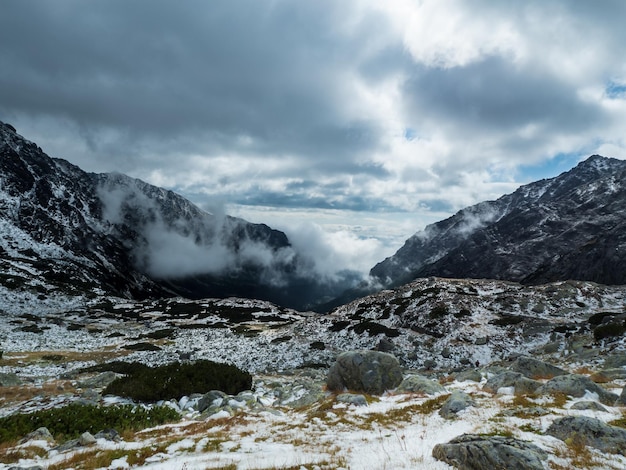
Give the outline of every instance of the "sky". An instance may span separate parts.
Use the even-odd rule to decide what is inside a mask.
[[[210,0],[90,0],[3,0],[0,18],[0,120],[13,124],[21,135],[39,144],[50,156],[66,159],[90,172],[118,171],[176,191],[207,210],[222,211],[286,231],[291,238],[341,252],[350,267],[364,270],[396,251],[411,234],[472,204],[496,198],[534,180],[556,176],[594,153],[626,160],[626,1],[536,0],[523,1],[453,0]]]

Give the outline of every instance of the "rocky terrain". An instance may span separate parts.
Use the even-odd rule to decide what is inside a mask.
[[[532,284],[571,279],[592,281],[605,284],[626,284],[626,272],[622,269],[626,256],[626,248],[624,208],[626,204],[626,161],[593,155],[571,170],[554,178],[534,182],[496,200],[483,202],[460,211],[452,217],[428,226],[408,239],[396,253],[373,268],[370,274],[386,285],[399,285],[420,277],[435,276],[454,278],[500,279]]]
[[[360,299],[324,315],[294,311],[265,302],[239,299],[172,299],[136,301],[107,297],[65,299],[67,307],[30,297],[2,292],[0,381],[2,385],[0,417],[76,403],[110,406],[130,400],[101,392],[118,375],[111,372],[87,372],[85,368],[118,360],[155,365],[204,359],[233,364],[253,374],[252,389],[231,397],[219,392],[174,396],[162,403],[182,414],[176,422],[138,431],[96,435],[99,428],[71,442],[57,436],[35,435],[22,442],[4,443],[0,455],[5,468],[350,468],[486,468],[520,461],[518,468],[626,468],[625,406],[626,364],[625,289],[584,282],[562,282],[533,287],[500,281],[452,280],[429,278]],[[464,462],[468,455],[480,457],[478,463]]]

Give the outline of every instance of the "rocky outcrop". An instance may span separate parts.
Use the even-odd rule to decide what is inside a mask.
[[[616,427],[608,425],[602,421],[594,418],[584,417],[569,416],[557,419],[548,427],[546,433],[564,441],[573,438],[580,439],[582,443],[601,450],[601,451],[626,455],[626,429]]]
[[[398,360],[392,355],[376,351],[354,351],[342,353],[338,356],[336,361],[330,368],[327,379],[327,386],[330,391],[339,392],[346,390],[378,395],[397,387],[402,382],[402,371]]]
[[[483,390],[492,393],[497,393],[500,388],[513,387],[515,395],[533,394],[542,384],[539,382],[528,378],[518,372],[506,371],[489,378],[483,387]]]
[[[537,393],[542,394],[548,394],[558,392],[574,397],[583,397],[587,391],[597,394],[601,403],[611,406],[614,405],[619,396],[610,392],[600,386],[587,377],[582,375],[572,374],[570,375],[558,376],[553,378],[537,389]]]
[[[568,372],[558,367],[539,360],[537,359],[525,356],[521,356],[514,361],[510,368],[512,371],[520,373],[526,377],[533,379],[542,378],[546,379],[568,374]]]
[[[542,461],[548,457],[545,452],[533,444],[512,437],[463,434],[444,444],[437,444],[433,449],[432,453],[433,457],[461,470],[508,469],[525,470],[545,470]]]

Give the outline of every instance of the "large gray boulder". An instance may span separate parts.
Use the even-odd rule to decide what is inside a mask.
[[[444,387],[435,381],[420,375],[410,375],[405,377],[396,390],[397,392],[408,393],[422,393],[428,395],[433,395],[445,391]]]
[[[515,360],[510,369],[515,372],[518,372],[528,378],[534,379],[543,378],[545,379],[568,374],[568,372],[554,365],[526,356],[520,356]]]
[[[341,353],[337,358],[336,362],[331,366],[327,378],[327,388],[333,392],[342,392],[346,390],[357,392],[364,392],[369,394],[378,395],[395,388],[402,382],[402,371],[398,360],[393,356],[384,352],[362,350]]]
[[[442,407],[439,411],[439,415],[447,419],[452,419],[456,417],[457,413],[469,407],[474,405],[472,398],[466,393],[458,390],[454,390],[450,396],[444,403]]]
[[[519,395],[532,394],[541,386],[540,382],[528,378],[518,372],[509,371],[494,376],[488,379],[484,385],[482,390],[492,393],[496,393],[500,388],[507,387],[514,387],[514,394]]]
[[[531,443],[510,437],[463,434],[444,444],[437,444],[433,449],[432,453],[433,457],[461,470],[507,469],[526,470],[545,470],[541,461],[547,459],[547,454],[543,450]]]
[[[582,375],[572,374],[571,375],[559,376],[553,378],[540,387],[537,391],[538,394],[548,394],[558,392],[574,397],[583,397],[587,391],[597,394],[601,403],[606,405],[613,406],[618,398],[616,394],[611,393],[591,380],[587,377]]]
[[[557,419],[550,425],[546,432],[548,434],[564,441],[568,439],[577,437],[582,440],[585,444],[606,452],[626,455],[626,429],[608,425],[602,421],[594,418],[574,416],[570,416]]]

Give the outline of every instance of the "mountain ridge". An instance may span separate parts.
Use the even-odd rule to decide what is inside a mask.
[[[139,299],[179,295],[190,298],[239,296],[258,298],[305,310],[325,295],[324,290],[332,286],[314,276],[313,262],[297,253],[284,233],[263,224],[255,224],[228,215],[218,216],[204,211],[176,193],[118,173],[88,173],[64,160],[51,158],[38,146],[19,135],[12,126],[0,122],[0,260],[9,279],[5,284],[38,290],[41,296],[49,294],[51,284],[69,291],[101,289],[111,295]]]
[[[399,285],[420,277],[436,276],[454,278],[486,278],[536,284],[570,279],[592,281],[607,284],[626,284],[626,275],[619,267],[626,257],[626,238],[621,234],[626,226],[626,187],[622,182],[626,176],[626,162],[620,160],[593,155],[570,170],[556,177],[530,183],[494,201],[485,201],[461,210],[447,219],[428,226],[408,239],[395,254],[373,267],[369,274],[386,285]]]

